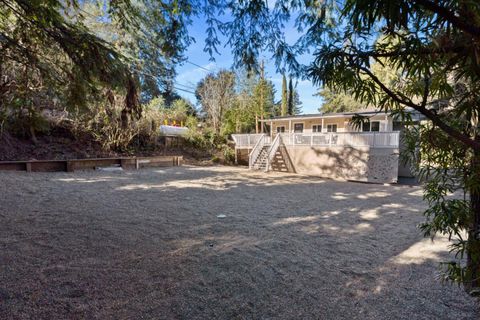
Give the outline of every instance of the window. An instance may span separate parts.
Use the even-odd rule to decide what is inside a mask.
[[[276,132],[279,133],[285,133],[285,126],[277,126],[276,128]]]
[[[312,125],[312,132],[322,132],[322,126],[320,125]]]
[[[304,125],[303,123],[295,123],[294,126],[294,133],[303,133]]]
[[[380,131],[380,122],[378,121],[370,121],[372,122],[367,122],[363,123],[362,127],[362,131],[364,132],[368,132],[373,131],[371,132],[376,132]]]
[[[327,132],[337,132],[337,124],[328,124],[327,127]]]

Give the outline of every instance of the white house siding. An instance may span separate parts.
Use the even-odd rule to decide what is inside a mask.
[[[295,123],[304,123],[304,133],[312,133],[312,125],[322,125],[322,132],[327,132],[327,125],[332,124],[337,124],[337,132],[353,132],[362,131],[357,129],[350,125],[351,117],[337,117],[315,118],[305,118],[299,117],[296,119],[288,120],[280,119],[272,120],[271,125],[271,130],[272,134],[276,133],[277,126],[285,126],[285,133],[293,133]],[[380,132],[387,132],[393,130],[393,123],[392,118],[387,116],[383,114],[379,114],[370,118],[370,121],[380,121]],[[266,123],[270,126],[270,121]]]

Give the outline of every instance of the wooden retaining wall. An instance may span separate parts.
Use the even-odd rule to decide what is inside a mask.
[[[154,157],[134,157],[112,158],[77,159],[63,160],[43,160],[21,161],[0,161],[0,170],[8,170],[34,172],[42,172],[61,171],[72,172],[76,170],[93,170],[99,167],[106,167],[119,166],[125,169],[137,169],[145,167],[160,167],[181,166],[183,160],[183,156],[158,156]]]

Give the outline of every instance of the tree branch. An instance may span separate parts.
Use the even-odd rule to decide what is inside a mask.
[[[352,58],[357,57],[386,58],[413,55],[423,55],[425,56],[434,54],[455,53],[459,53],[467,49],[463,46],[453,46],[447,47],[445,46],[440,48],[428,48],[424,47],[417,50],[405,50],[383,51],[385,52],[377,51],[356,51],[354,54],[345,52],[343,48],[338,51],[339,55],[341,55]]]
[[[475,38],[480,39],[480,27],[467,23],[470,20],[464,19],[454,14],[455,13],[440,5],[432,1],[428,0],[416,0],[417,3],[427,9],[435,13],[463,31],[469,34]]]
[[[480,142],[472,139],[468,136],[463,134],[459,131],[446,124],[438,115],[425,107],[425,105],[418,105],[412,102],[410,99],[406,100],[401,98],[399,94],[394,92],[387,87],[367,68],[363,67],[359,67],[359,69],[366,73],[375,83],[379,85],[382,90],[392,99],[398,103],[412,108],[419,112],[431,120],[433,124],[437,126],[450,136],[458,140],[468,147],[476,150],[480,150]]]

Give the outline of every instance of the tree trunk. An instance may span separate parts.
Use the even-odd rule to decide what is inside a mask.
[[[257,135],[259,133],[258,118],[258,114],[255,114],[255,125]]]
[[[264,133],[264,121],[263,123],[264,117],[262,112],[261,116],[261,120],[262,120],[260,124],[260,128],[262,129],[260,129],[261,133]]]
[[[38,144],[38,141],[36,136],[35,129],[33,125],[30,125],[29,128],[30,137],[33,143],[36,145]]]
[[[121,112],[121,125],[122,129],[127,129],[128,127],[128,113],[126,109],[124,108]]]
[[[480,150],[474,150],[474,155],[471,166],[473,168],[471,173],[475,182],[471,185],[470,190],[471,224],[468,233],[467,265],[465,288],[469,293],[480,290]],[[478,136],[475,140],[480,140]],[[480,294],[478,291],[476,295]]]

